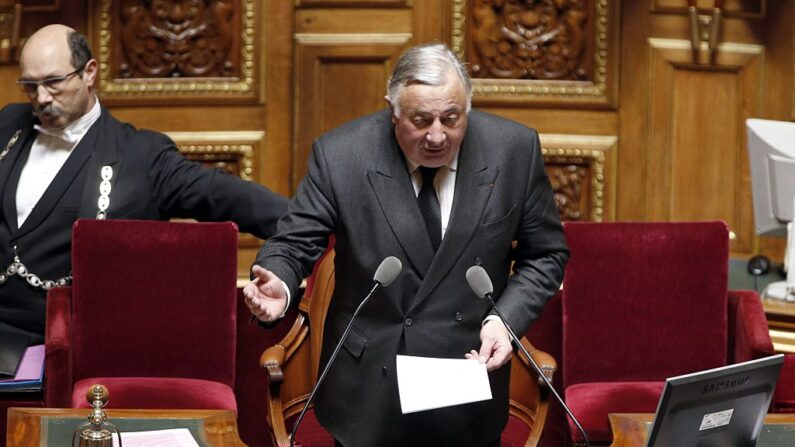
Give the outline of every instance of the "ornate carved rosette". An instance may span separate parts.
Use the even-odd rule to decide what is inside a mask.
[[[616,32],[611,32],[611,27],[615,27],[616,17],[611,18],[609,0],[453,0],[452,50],[469,64],[476,99],[501,100],[542,100],[546,102],[565,102],[611,104],[614,100],[609,78],[616,75],[609,60],[618,56],[614,53]]]
[[[121,1],[101,0],[97,27],[98,31],[100,78],[99,93],[106,99],[159,99],[180,97],[187,98],[226,98],[255,97],[255,0],[185,0],[173,1],[157,0]]]

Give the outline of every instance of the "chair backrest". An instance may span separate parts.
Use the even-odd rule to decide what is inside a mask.
[[[322,346],[323,328],[335,286],[334,266],[335,250],[329,249],[322,259],[318,261],[311,276],[308,280],[306,292],[300,302],[298,315],[287,335],[277,344],[265,350],[261,358],[261,364],[268,372],[268,419],[271,436],[277,445],[289,444],[289,433],[292,428],[292,421],[304,406],[317,379]],[[548,392],[539,387],[538,378],[527,361],[520,358],[514,353],[510,389],[510,421],[503,434],[504,442],[507,438],[511,445],[535,446],[539,441],[546,419],[548,408]],[[305,418],[297,437],[299,442],[311,445],[333,445],[333,439],[313,420]],[[556,367],[554,359],[534,347],[524,338],[523,343],[537,362],[552,375]]]
[[[236,329],[237,226],[232,223],[200,223],[110,220],[80,220],[74,225],[72,245],[73,284],[72,293],[72,316],[73,376],[75,381],[90,377],[179,377],[212,380],[233,386],[234,380]]]
[[[563,357],[565,386],[586,382],[641,381],[663,380],[667,377],[725,365],[727,360],[727,305],[728,229],[724,222],[694,222],[690,223],[569,223],[564,226],[571,255],[565,274],[563,290]]]

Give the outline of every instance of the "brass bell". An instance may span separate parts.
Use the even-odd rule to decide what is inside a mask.
[[[107,421],[106,415],[103,409],[109,399],[109,391],[105,386],[98,384],[91,385],[86,394],[86,398],[92,408],[87,421],[83,423],[75,429],[73,436],[72,447],[114,447],[113,436],[115,434],[118,440],[118,446],[122,447],[122,443],[120,433],[116,427],[111,423]]]

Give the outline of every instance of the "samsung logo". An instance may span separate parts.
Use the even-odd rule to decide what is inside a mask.
[[[715,392],[743,386],[747,385],[750,381],[750,376],[744,376],[746,377],[737,378],[714,383],[706,384],[703,389],[703,394]]]

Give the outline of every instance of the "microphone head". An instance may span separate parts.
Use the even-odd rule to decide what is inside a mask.
[[[392,255],[383,260],[377,269],[374,275],[374,281],[378,283],[383,287],[389,286],[396,278],[402,269],[402,264],[400,260]]]
[[[466,272],[466,278],[469,285],[472,290],[479,298],[483,298],[493,293],[493,286],[488,274],[483,267],[476,265],[469,268]]]

